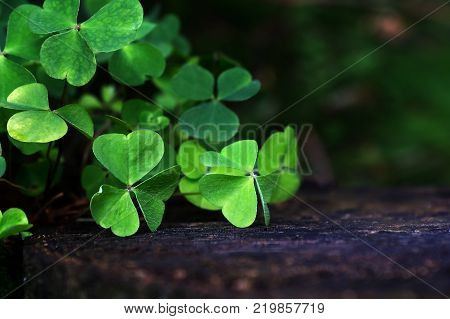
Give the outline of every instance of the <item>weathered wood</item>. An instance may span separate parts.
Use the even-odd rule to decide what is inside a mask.
[[[273,209],[273,226],[266,228],[260,225],[247,229],[235,229],[220,219],[211,221],[213,215],[173,206],[168,208],[168,221],[156,234],[149,234],[143,226],[138,235],[126,239],[114,237],[109,231],[103,232],[95,239],[26,285],[25,297],[122,297],[126,298],[143,297],[149,298],[158,297],[243,297],[294,298],[375,297],[444,297],[437,291],[450,296],[450,190],[418,190],[311,192],[300,196],[344,228],[339,226],[295,200]],[[70,251],[82,245],[100,231],[96,224],[80,223],[70,227],[50,228],[38,231],[34,237],[26,242],[24,249],[25,276],[29,278],[61,258]],[[207,216],[210,221],[197,222]]]

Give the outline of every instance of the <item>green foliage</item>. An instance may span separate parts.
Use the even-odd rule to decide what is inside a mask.
[[[237,132],[240,124],[239,119],[236,114],[219,101],[243,101],[248,99],[255,95],[260,89],[260,85],[259,81],[252,81],[252,77],[249,72],[241,68],[235,68],[227,70],[220,75],[217,82],[218,88],[217,96],[215,98],[214,87],[215,83],[213,75],[205,69],[195,64],[187,64],[180,69],[174,76],[171,81],[171,89],[181,100],[196,101],[200,101],[211,100],[211,101],[192,107],[181,115],[180,120],[180,129],[187,135],[195,138],[204,140],[210,143],[219,143],[227,141],[233,137]]]
[[[29,25],[33,33],[44,35],[56,33],[43,42],[41,53],[41,62],[48,75],[56,79],[67,79],[68,83],[75,86],[83,86],[91,80],[96,70],[96,64],[95,54],[103,52],[112,52],[120,49],[135,39],[137,32],[143,22],[143,9],[138,0],[113,0],[101,8],[89,19],[81,24],[77,22],[80,0],[46,0],[42,8],[30,15]]]
[[[253,81],[251,74],[247,70],[237,67],[226,71],[221,74],[218,79],[218,99],[226,101],[243,101],[248,99],[252,97],[258,93],[260,89],[260,81]]]
[[[164,152],[164,144],[162,138],[155,132],[146,130],[142,130],[131,133],[127,136],[120,134],[110,134],[102,135],[94,141],[93,151],[98,161],[114,175],[118,179],[123,183],[129,186],[133,185],[141,179],[147,174],[159,163],[163,156]]]
[[[226,219],[235,226],[242,228],[247,227],[253,224],[257,215],[257,196],[255,186],[258,190],[260,201],[264,209],[264,214],[265,224],[268,225],[270,221],[270,214],[267,205],[270,202],[273,190],[276,186],[279,173],[275,172],[264,176],[257,176],[254,171],[258,154],[258,144],[254,141],[247,140],[236,142],[223,148],[220,153],[210,152],[204,153],[201,158],[204,165],[212,168],[212,173],[205,176],[200,180],[200,191],[207,201],[216,206],[221,208],[222,212]]]
[[[40,48],[43,42],[43,37],[32,32],[28,26],[30,17],[30,15],[39,10],[37,6],[29,5],[22,5],[12,12],[9,18],[8,27],[8,32],[5,47],[3,51],[5,53],[25,59],[30,60],[39,60],[39,56]]]
[[[50,110],[47,90],[44,85],[36,83],[21,86],[14,90],[8,97],[6,103],[0,104],[7,108],[22,111],[13,115],[9,120],[7,124],[7,131],[12,138],[17,141],[27,143],[48,143],[59,139],[65,136],[68,130],[66,121],[88,137],[93,137],[93,123],[88,113],[83,109],[77,105],[69,105],[61,108],[53,112]]]
[[[238,227],[248,227],[256,221],[258,200],[261,204],[265,225],[270,223],[269,203],[287,199],[298,188],[300,179],[296,171],[298,162],[295,135],[291,128],[273,135],[258,152],[257,141],[246,140],[226,145],[239,131],[239,117],[224,104],[249,100],[260,90],[260,84],[245,68],[218,65],[214,74],[199,65],[207,65],[208,60],[190,56],[190,43],[180,34],[180,20],[174,15],[158,17],[156,11],[145,17],[139,0],[86,0],[83,7],[90,18],[81,24],[78,20],[80,0],[45,0],[42,8],[32,5],[20,5],[10,14],[4,49],[0,55],[0,134],[8,134],[8,167],[8,184],[16,188],[20,196],[35,197],[36,202],[52,203],[49,197],[64,186],[64,192],[76,197],[78,188],[73,179],[77,167],[81,167],[81,185],[89,199],[92,217],[102,227],[121,237],[133,235],[139,230],[141,215],[152,233],[159,228],[163,220],[166,203],[178,187],[182,196],[194,205],[210,212],[221,210],[226,219]],[[0,237],[23,234],[30,226],[24,213],[13,209],[0,216]],[[107,66],[110,73],[95,78],[98,63]],[[94,79],[100,94],[80,88]],[[6,162],[0,149],[0,178],[5,174]],[[141,85],[146,88],[145,94],[131,87]],[[68,134],[69,126],[75,129],[73,133]]]
[[[146,43],[135,43],[126,46],[114,54],[111,59],[109,65],[109,72],[122,83],[131,86],[136,86],[144,84],[148,77],[157,77],[161,76],[165,68],[165,60],[161,52],[150,44]]]
[[[208,142],[215,143],[225,142],[231,138],[237,133],[239,126],[239,117],[232,111],[219,102],[215,101],[209,103],[205,103],[192,108],[182,114],[180,118],[180,129],[190,136],[195,138],[204,140]]]
[[[30,234],[25,232],[30,229],[33,225],[29,224],[26,214],[21,210],[17,208],[12,208],[7,210],[3,215],[0,210],[0,240],[7,238],[7,237],[21,235],[26,236]]]
[[[295,194],[300,186],[301,179],[297,172],[298,160],[298,152],[297,141],[293,127],[287,127],[284,132],[279,132],[272,134],[262,147],[258,157],[258,167],[260,174],[267,175],[278,171],[280,174],[276,189],[274,190],[271,198],[271,202],[282,202],[290,198],[294,194]]]

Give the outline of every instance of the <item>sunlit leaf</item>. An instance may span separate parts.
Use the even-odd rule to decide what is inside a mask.
[[[159,163],[163,156],[164,152],[164,144],[161,137],[156,132],[145,130],[140,130],[127,135],[117,134],[108,134],[100,136],[94,141],[93,150],[96,157],[102,165],[108,169],[112,174],[125,184],[132,185],[141,179],[147,174]]]

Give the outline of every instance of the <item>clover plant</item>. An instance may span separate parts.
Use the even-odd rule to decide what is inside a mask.
[[[142,219],[152,232],[156,231],[163,221],[166,203],[175,194],[211,214],[221,214],[233,225],[241,228],[251,226],[257,220],[259,203],[265,225],[270,223],[269,204],[287,200],[299,189],[300,182],[295,131],[292,127],[272,134],[259,149],[257,141],[236,138],[240,128],[239,118],[231,108],[238,110],[240,102],[249,100],[261,90],[261,84],[245,68],[230,59],[212,65],[209,60],[191,55],[191,46],[181,32],[180,19],[170,14],[160,17],[157,10],[145,13],[139,0],[44,0],[41,7],[14,0],[10,5],[0,4],[0,38],[5,38],[4,45],[0,40],[0,136],[2,144],[7,151],[7,163],[0,150],[0,181],[17,190],[19,196],[33,197],[38,205],[31,210],[38,220],[44,208],[48,218],[52,218],[52,206],[58,193],[63,190],[66,197],[57,204],[74,208],[73,199],[82,196],[89,199],[90,213],[97,224],[119,236],[131,236],[138,231]],[[0,238],[24,233],[31,226],[22,210],[12,209],[0,216]],[[8,164],[8,180],[3,177]],[[85,191],[80,196],[79,185]]]

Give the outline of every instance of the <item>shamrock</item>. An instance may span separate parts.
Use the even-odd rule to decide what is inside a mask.
[[[34,33],[43,35],[52,34],[43,44],[40,53],[41,62],[47,74],[56,79],[67,79],[68,83],[75,86],[83,86],[91,80],[96,71],[96,61],[95,54],[117,51],[135,39],[137,31],[143,22],[143,8],[138,0],[113,0],[104,6],[88,20],[80,24],[77,22],[80,0],[45,0],[43,8],[30,15],[30,28]]]
[[[297,141],[294,129],[292,127],[288,127],[282,132],[273,133],[263,145],[259,153],[258,160],[258,169],[261,175],[267,175],[275,172],[279,172],[280,176],[277,183],[277,187],[274,189],[271,200],[272,203],[282,202],[292,197],[292,194],[295,194],[300,186],[301,178],[297,171],[298,161],[298,150]]]
[[[212,204],[221,208],[223,214],[227,220],[235,226],[242,228],[247,227],[253,224],[257,215],[257,191],[263,208],[265,224],[269,226],[270,220],[270,214],[267,203],[271,200],[272,193],[276,185],[278,177],[278,172],[263,176],[258,176],[255,171],[255,166],[258,153],[258,146],[256,142],[251,140],[245,140],[234,143],[223,148],[220,153],[214,152],[206,152],[201,157],[203,165],[211,168],[211,173],[203,177],[200,181],[200,190],[202,195]]]
[[[182,172],[185,176],[180,180],[179,187],[181,193],[187,195],[184,195],[187,200],[198,207],[208,210],[218,210],[220,208],[209,203],[200,193],[199,183],[201,178],[207,173],[207,168],[202,164],[200,159],[203,154],[207,152],[205,148],[202,147],[198,141],[190,140],[181,144],[177,155],[176,160],[181,169]]]
[[[143,100],[137,99],[127,101],[123,105],[121,115],[122,120],[128,124],[132,128],[141,129],[149,129],[157,131],[161,130],[168,126],[170,122],[168,118],[164,116],[161,108],[147,102]]]
[[[2,157],[2,148],[0,143],[0,177],[1,177],[5,174],[6,168],[6,161],[4,157]]]
[[[23,237],[31,235],[26,231],[34,225],[29,224],[26,214],[21,210],[16,208],[12,208],[7,210],[3,215],[0,210],[0,239],[4,239],[11,236],[22,235]]]
[[[207,101],[188,110],[181,115],[180,120],[180,128],[190,136],[210,142],[215,143],[223,142],[228,140],[236,134],[239,127],[239,120],[236,114],[220,102],[227,101],[234,102],[247,100],[255,95],[260,90],[260,85],[259,81],[253,81],[251,74],[247,71],[238,67],[227,70],[220,75],[217,81],[217,95],[214,94],[214,88],[215,84],[214,77],[209,71],[195,64],[187,64],[181,68],[177,74],[173,77],[171,83],[172,89],[178,97],[186,100],[195,101]]]
[[[46,143],[60,139],[67,133],[68,128],[66,122],[71,125],[85,135],[89,137],[93,137],[93,123],[87,112],[82,108],[76,105],[67,105],[55,111],[51,111],[49,107],[48,92],[44,85],[36,83],[32,83],[16,88],[8,97],[6,103],[0,103],[0,106],[11,109],[21,111],[12,116],[7,123],[7,131],[12,138],[20,142],[31,143]]]
[[[162,139],[157,133],[147,130],[134,131],[128,135],[116,134],[109,134],[103,135],[96,139],[93,146],[93,150],[97,160],[121,182],[126,185],[122,188],[118,188],[108,185],[103,185],[100,190],[91,200],[91,210],[93,217],[98,224],[104,228],[111,228],[112,232],[118,236],[130,236],[137,232],[140,223],[138,213],[133,201],[134,196],[150,230],[155,232],[161,223],[165,208],[164,202],[172,195],[178,182],[179,174],[179,167],[175,166],[159,172],[142,182],[137,183],[156,167],[163,157],[164,151],[164,144]]]

